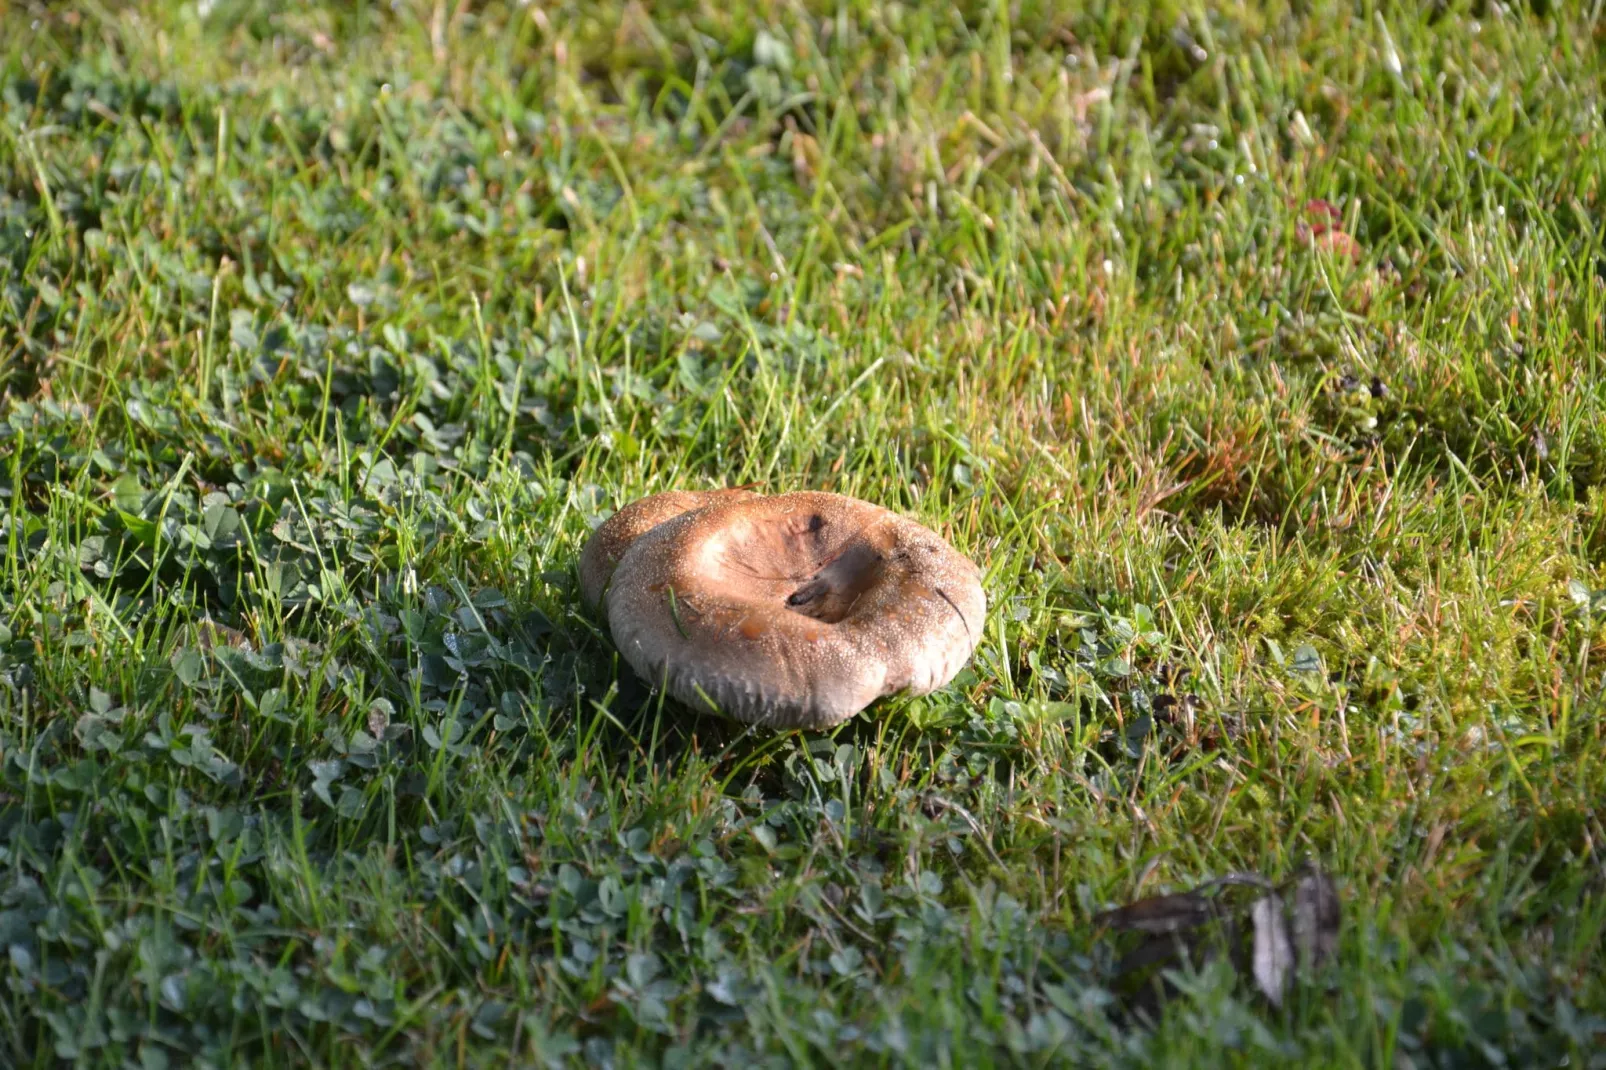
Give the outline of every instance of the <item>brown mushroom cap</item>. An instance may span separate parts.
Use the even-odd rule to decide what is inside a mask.
[[[583,601],[589,609],[598,607],[619,559],[637,538],[672,517],[701,508],[719,500],[753,496],[752,492],[739,489],[709,491],[668,491],[634,501],[615,513],[594,531],[582,551],[578,568]]]
[[[878,506],[832,493],[805,492],[776,496],[725,496],[674,516],[641,535],[621,554],[607,596],[607,616],[616,646],[639,675],[691,706],[714,710],[741,721],[783,727],[824,727],[840,723],[879,697],[903,690],[922,695],[947,684],[969,658],[980,638],[986,604],[977,567],[929,529]]]

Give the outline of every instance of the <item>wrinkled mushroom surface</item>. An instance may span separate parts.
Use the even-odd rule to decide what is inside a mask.
[[[710,491],[669,491],[636,500],[615,513],[596,530],[583,548],[579,563],[579,575],[582,598],[588,609],[598,607],[611,576],[625,550],[639,537],[670,518],[705,506],[717,501],[754,496],[750,491],[733,489]]]
[[[671,493],[636,502],[600,528],[582,561],[616,561],[603,597],[614,643],[639,675],[691,706],[777,727],[827,727],[854,715],[878,697],[904,690],[921,695],[947,684],[970,657],[980,637],[986,606],[977,567],[928,528],[873,504],[835,494],[806,492],[769,497],[745,492]]]

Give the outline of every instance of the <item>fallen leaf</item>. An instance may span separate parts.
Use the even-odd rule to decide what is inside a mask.
[[[1280,1006],[1288,986],[1294,964],[1294,954],[1284,914],[1283,902],[1279,896],[1272,894],[1256,900],[1250,907],[1253,947],[1251,961],[1252,975],[1259,990],[1276,1006]]]
[[[1336,887],[1328,875],[1313,868],[1307,870],[1294,882],[1292,894],[1293,902],[1292,938],[1302,968],[1313,968],[1327,961],[1336,949],[1341,916],[1340,903]]]
[[[244,633],[216,622],[209,618],[203,617],[195,622],[198,647],[203,650],[211,650],[218,647],[231,646],[249,650],[251,646],[250,641]]]
[[[1153,1011],[1176,991],[1169,970],[1203,965],[1225,955],[1239,973],[1246,976],[1271,1005],[1281,1007],[1298,973],[1323,964],[1336,950],[1341,904],[1332,878],[1310,866],[1280,887],[1255,873],[1229,873],[1184,892],[1153,896],[1095,915],[1095,923],[1113,934],[1123,934],[1126,950],[1112,969],[1135,1009]],[[1231,892],[1234,888],[1250,890],[1251,897]]]
[[[383,739],[395,712],[393,704],[389,700],[382,698],[377,698],[371,704],[368,712],[367,721],[369,732],[376,739]]]
[[[1189,892],[1145,898],[1123,907],[1101,913],[1094,920],[1102,926],[1120,931],[1133,931],[1151,933],[1172,933],[1203,924],[1216,915],[1210,900],[1196,892]]]

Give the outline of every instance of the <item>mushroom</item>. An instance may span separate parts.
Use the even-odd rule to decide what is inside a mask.
[[[635,502],[598,529],[581,557],[582,587],[590,603],[604,596],[609,629],[620,652],[638,674],[686,704],[747,722],[782,727],[823,728],[843,722],[879,697],[902,691],[923,695],[947,684],[970,657],[981,635],[986,605],[977,567],[930,530],[879,506],[833,493],[806,492],[772,496],[726,491],[705,493],[673,492]]]

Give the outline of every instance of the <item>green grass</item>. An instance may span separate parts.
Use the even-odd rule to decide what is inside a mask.
[[[532,4],[0,3],[0,936],[0,1064],[114,1066],[638,1064],[1606,1066],[1606,734],[1605,23],[1600,3],[1235,3],[538,0]],[[743,483],[854,493],[921,518],[983,565],[992,613],[972,667],[942,694],[884,702],[832,734],[749,732],[661,702],[630,674],[578,600],[573,564],[591,526],[645,492]],[[1156,1021],[1123,1010],[1098,910],[1238,869],[1282,878],[1310,861],[1338,877],[1347,911],[1337,960],[1274,1010],[1219,966],[1188,977]]]

